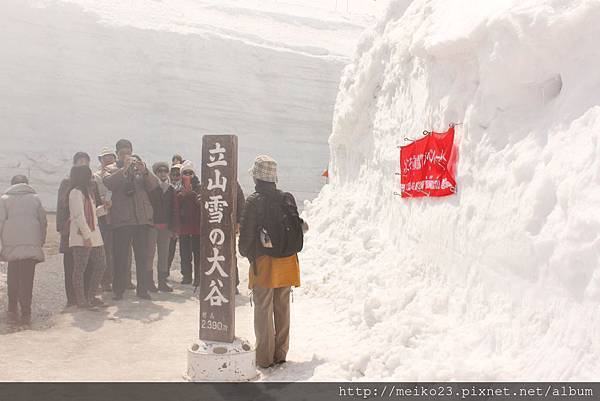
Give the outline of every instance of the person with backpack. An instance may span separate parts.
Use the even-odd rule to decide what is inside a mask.
[[[13,324],[19,323],[18,312],[19,305],[21,310],[21,324],[29,325],[31,318],[31,307],[35,268],[36,264],[44,261],[44,253],[43,248],[46,238],[47,223],[46,212],[36,192],[29,184],[27,177],[22,175],[16,175],[11,180],[11,186],[0,198],[0,241],[1,247],[0,260],[8,262],[7,280],[8,306],[8,323]]]
[[[93,176],[91,169],[86,165],[72,167],[70,175],[71,189],[68,196],[70,216],[69,246],[73,255],[73,275],[72,282],[75,300],[78,307],[93,309],[107,306],[103,301],[96,297],[106,266],[106,259],[103,240],[98,221],[95,196],[89,188],[92,188]],[[84,274],[86,269],[91,271],[87,293],[84,289]],[[106,205],[101,205],[99,209],[103,210]]]
[[[300,287],[300,273],[297,253],[301,251],[303,246],[303,234],[308,227],[299,216],[294,196],[277,189],[277,162],[269,156],[262,155],[255,159],[254,166],[250,171],[256,186],[256,191],[247,198],[240,224],[239,253],[250,260],[249,287],[253,292],[254,305],[254,324],[256,339],[256,360],[259,367],[266,368],[285,362],[289,346],[290,316],[290,300],[291,286]]]

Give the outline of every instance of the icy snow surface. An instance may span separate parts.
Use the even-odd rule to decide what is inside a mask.
[[[57,185],[68,172],[72,155],[80,149],[94,155],[104,146],[112,147],[121,136],[132,139],[135,151],[149,162],[169,159],[176,152],[196,162],[200,152],[200,137],[207,133],[237,133],[240,145],[240,181],[247,192],[254,189],[247,171],[256,154],[269,153],[280,162],[281,183],[301,200],[314,198],[323,184],[322,173],[329,161],[327,144],[340,75],[361,33],[375,11],[359,6],[357,1],[350,2],[350,13],[335,11],[330,2],[228,1],[174,0],[94,1],[82,0],[2,0],[0,4],[0,89],[3,101],[0,105],[0,119],[2,123],[0,155],[0,187],[3,191],[13,174],[27,173],[48,208],[54,209]]]
[[[600,308],[600,148],[600,49],[595,41],[600,35],[600,1],[530,0],[526,1],[394,0],[381,22],[362,36],[353,62],[344,72],[337,101],[331,143],[331,183],[305,211],[312,228],[303,258],[307,294],[330,297],[337,306],[330,314],[343,317],[357,336],[351,344],[337,346],[348,351],[330,364],[342,370],[345,379],[446,380],[597,380],[600,374]],[[418,138],[423,130],[445,130],[452,121],[464,123],[456,129],[460,155],[458,170],[459,194],[450,198],[404,200],[392,194],[399,190],[397,145],[404,144],[403,137]],[[319,366],[317,376],[331,367]]]
[[[240,138],[240,178],[247,191],[251,187],[245,172],[256,153],[269,153],[279,160],[282,186],[294,192],[300,201],[314,196],[323,184],[320,175],[329,160],[327,142],[341,70],[349,60],[356,41],[383,1],[375,3],[350,0],[348,13],[330,0],[244,1],[39,1],[1,0],[0,5],[0,90],[4,94],[0,103],[0,188],[6,188],[10,175],[26,171],[48,207],[53,208],[59,180],[67,173],[72,153],[81,149],[92,153],[124,136],[133,139],[135,150],[149,162],[170,157],[176,150],[197,162],[199,135],[208,132],[237,132]],[[182,381],[187,347],[198,333],[198,304],[190,286],[176,285],[174,294],[155,294],[152,302],[141,302],[128,293],[124,302],[115,304],[108,293],[104,298],[111,306],[100,313],[63,309],[65,302],[61,256],[54,255],[57,239],[52,237],[47,261],[36,266],[32,329],[12,332],[6,321],[6,263],[0,264],[0,380],[115,381]],[[350,340],[353,335],[344,324],[332,325],[330,316],[305,320],[315,309],[330,310],[327,300],[304,298],[300,289],[292,306],[295,322],[288,365],[263,372],[262,380],[310,380],[316,367],[329,358],[328,353],[314,351],[326,349],[330,338]],[[252,313],[244,283],[237,301],[236,334],[253,340]],[[242,283],[246,282],[247,264],[240,260]],[[318,332],[326,335],[311,339]]]

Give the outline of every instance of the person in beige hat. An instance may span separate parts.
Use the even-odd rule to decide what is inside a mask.
[[[253,167],[249,169],[249,172],[255,181],[256,185],[256,180],[269,183],[278,183],[277,172],[277,163],[274,159],[269,156],[265,155],[261,155],[256,157]]]
[[[103,291],[112,291],[113,269],[113,234],[108,217],[108,214],[112,205],[111,194],[104,184],[103,179],[110,174],[110,170],[116,161],[116,155],[112,149],[104,146],[97,155],[100,165],[93,178],[97,185],[103,207],[98,212],[99,227],[103,239],[106,261],[106,268],[101,283]]]
[[[253,166],[249,171],[254,179],[256,192],[248,197],[240,223],[239,252],[250,260],[249,287],[253,291],[254,305],[254,323],[256,339],[256,362],[260,367],[265,368],[285,362],[289,346],[290,318],[290,295],[292,286],[300,287],[300,274],[297,253],[302,249],[303,237],[303,220],[299,217],[295,199],[292,194],[283,192],[277,189],[277,162],[269,156],[261,155],[256,158]]]

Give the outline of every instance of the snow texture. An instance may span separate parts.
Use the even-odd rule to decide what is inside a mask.
[[[347,351],[318,368],[317,377],[334,376],[355,380],[596,380],[600,373],[600,314],[600,207],[600,50],[594,38],[599,37],[600,3],[596,1],[532,0],[523,1],[395,0],[377,26],[363,34],[352,64],[345,69],[337,99],[330,146],[332,160],[330,167],[331,182],[304,212],[311,226],[302,260],[307,294],[333,299],[337,307],[330,314],[343,317],[356,336],[350,344],[336,344]],[[444,131],[452,121],[464,123],[456,128],[459,149],[458,194],[448,198],[402,199],[393,193],[399,190],[399,145],[406,143],[403,138],[418,138],[423,130]]]
[[[110,294],[105,293],[104,299],[111,307],[95,312],[73,308],[63,309],[65,302],[61,255],[53,255],[44,263],[37,266],[33,294],[32,326],[28,329],[8,326],[3,312],[6,308],[6,296],[0,296],[0,335],[3,339],[0,343],[0,381],[182,381],[187,362],[187,348],[197,339],[199,306],[191,285],[178,285],[181,275],[174,270],[171,275],[174,292],[153,294],[152,302],[136,299],[133,291],[126,292],[124,301],[116,303],[110,300]],[[317,319],[298,319],[294,324],[288,363],[284,366],[261,370],[257,380],[288,381],[310,380],[316,367],[324,361],[311,355],[313,344],[305,340],[325,323]],[[236,297],[236,335],[254,343],[253,316],[247,285],[248,263],[240,259],[240,295]],[[317,308],[331,308],[326,301],[306,299],[292,304],[292,314],[307,317]],[[0,263],[0,294],[6,293],[6,263]]]
[[[175,0],[162,2],[149,0],[123,1],[50,0],[38,1],[3,0],[0,4],[0,89],[4,98],[0,111],[3,128],[0,134],[0,187],[5,188],[14,174],[25,173],[42,196],[45,206],[53,211],[58,183],[69,171],[72,155],[80,149],[89,152],[96,165],[96,152],[124,137],[132,140],[135,152],[148,162],[168,161],[175,152],[199,164],[201,136],[207,133],[235,133],[239,135],[240,152],[239,161],[240,181],[246,192],[254,189],[247,170],[257,154],[270,154],[280,162],[281,182],[301,200],[314,198],[322,185],[321,173],[328,164],[327,139],[331,132],[331,118],[341,71],[370,16],[363,14],[343,17],[326,9],[279,5],[274,1],[258,2]]]
[[[0,108],[3,129],[0,133],[0,186],[6,187],[11,175],[27,171],[48,208],[53,209],[59,180],[68,172],[73,152],[82,149],[92,153],[124,136],[133,139],[135,151],[149,161],[164,160],[179,151],[198,164],[200,134],[211,132],[237,132],[240,139],[240,180],[248,191],[251,182],[245,172],[256,153],[271,153],[280,163],[281,185],[302,200],[314,196],[322,184],[320,175],[328,161],[327,141],[340,73],[373,9],[357,0],[349,1],[351,13],[343,15],[333,9],[333,0],[243,1],[84,1],[36,1],[4,0],[0,2],[0,89],[4,96]],[[13,330],[6,322],[6,264],[0,262],[0,381],[180,381],[186,365],[186,349],[198,335],[198,302],[190,286],[175,284],[174,294],[154,294],[152,302],[139,301],[128,292],[124,301],[116,304],[107,293],[103,298],[111,306],[100,312],[66,310],[61,256],[55,255],[58,241],[54,232],[47,245],[48,260],[37,266],[33,295],[33,323],[30,330]],[[315,377],[315,369],[329,357],[326,351],[315,357],[314,350],[328,350],[329,338],[339,338],[348,344],[353,335],[344,325],[334,325],[328,315],[304,319],[316,310],[332,310],[328,300],[305,298],[299,290],[292,305],[294,319],[289,362],[283,367],[262,371],[261,380],[309,380]],[[240,260],[241,294],[236,301],[236,335],[253,340],[252,312],[246,288],[248,265]],[[173,272],[172,279],[179,280],[180,274]],[[322,337],[310,339],[318,331]]]

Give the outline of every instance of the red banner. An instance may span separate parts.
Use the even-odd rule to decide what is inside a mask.
[[[423,138],[415,141],[408,145],[401,147],[400,155],[401,187],[401,194],[402,198],[417,197],[426,197],[433,196],[438,197],[451,195],[456,192],[455,168],[456,162],[456,152],[453,146],[454,138],[454,127],[451,127],[447,132],[443,133],[432,132]]]

